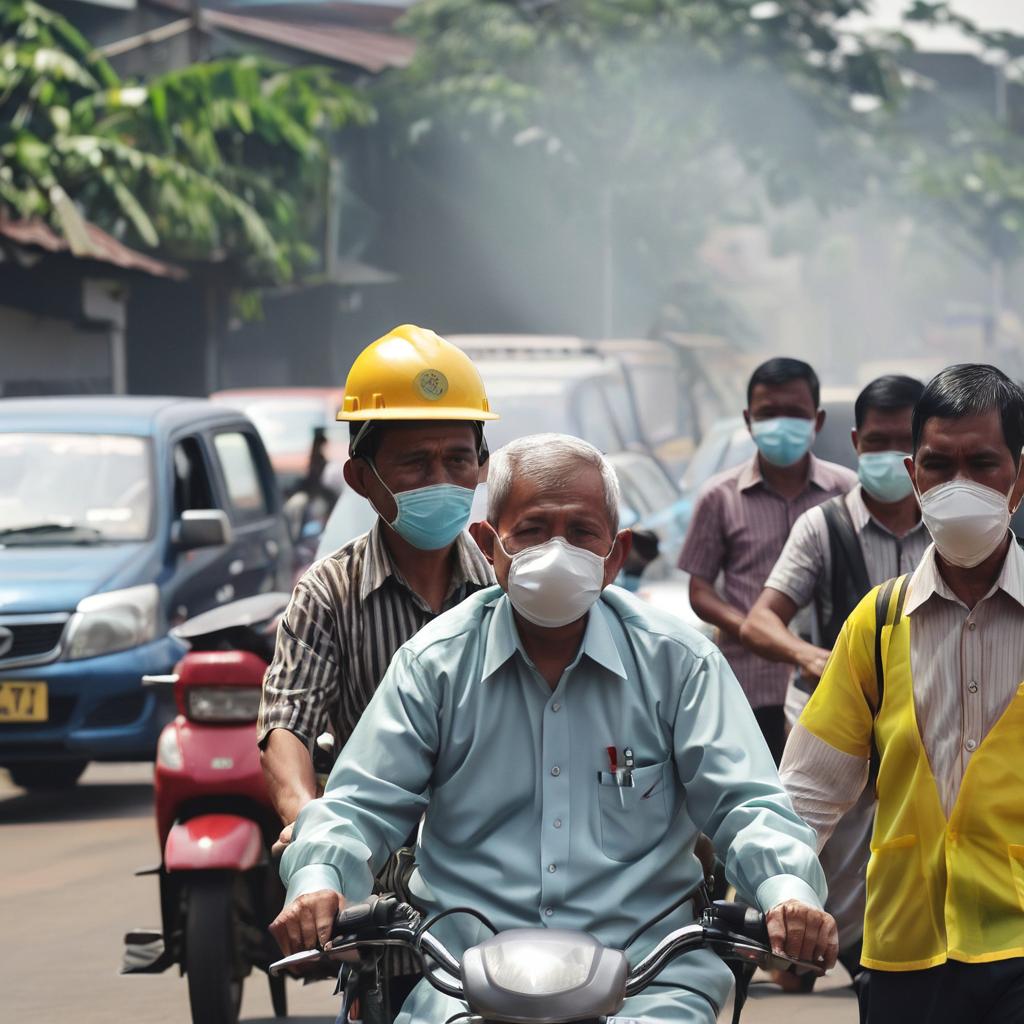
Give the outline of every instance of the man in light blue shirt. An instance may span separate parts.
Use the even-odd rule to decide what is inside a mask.
[[[303,809],[281,867],[290,901],[271,929],[287,954],[327,939],[338,904],[360,900],[370,892],[374,873],[423,817],[410,893],[426,912],[468,905],[487,915],[499,929],[548,926],[589,931],[605,944],[621,946],[636,928],[696,889],[703,873],[693,850],[701,830],[710,835],[739,894],[767,912],[774,945],[792,955],[833,965],[837,947],[834,921],[821,910],[826,888],[815,853],[815,835],[794,813],[745,697],[718,649],[679,621],[610,586],[630,549],[629,531],[618,531],[618,488],[613,471],[597,450],[573,437],[538,435],[509,444],[491,457],[488,522],[475,525],[473,535],[493,564],[500,586],[480,592],[426,626],[402,647],[337,762],[323,796]],[[696,1024],[712,1022],[728,996],[732,974],[712,953],[702,950],[677,960],[645,993],[627,1001],[623,1016]],[[440,1024],[465,1008],[421,983],[404,1006],[399,1020]],[[644,934],[629,951],[634,961],[672,929],[694,918],[689,902]],[[459,951],[487,934],[470,918],[449,918],[440,937]]]

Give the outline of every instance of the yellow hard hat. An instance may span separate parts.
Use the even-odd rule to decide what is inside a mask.
[[[348,374],[343,401],[336,418],[343,421],[460,420],[479,421],[498,419],[490,409],[481,376],[470,358],[460,349],[429,330],[413,325],[400,325],[368,346],[357,357]]]

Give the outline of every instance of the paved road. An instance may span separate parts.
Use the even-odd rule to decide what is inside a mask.
[[[137,765],[93,765],[75,790],[59,795],[31,796],[13,786],[0,770],[0,972],[3,994],[3,1019],[10,1022],[97,1024],[189,1024],[186,983],[172,971],[158,976],[118,977],[123,932],[133,927],[159,925],[156,880],[132,877],[135,869],[160,859],[151,812],[151,768]],[[809,997],[783,996],[771,986],[755,984],[743,1024],[856,1024],[857,1013],[841,978],[828,979],[821,992]],[[292,1019],[308,1024],[332,1024],[330,987],[319,984],[303,988],[292,984],[289,996]],[[272,1021],[269,996],[262,976],[253,975],[246,984],[242,1018],[248,1024]]]

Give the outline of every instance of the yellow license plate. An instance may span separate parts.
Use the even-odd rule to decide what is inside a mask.
[[[47,684],[42,682],[21,682],[9,681],[0,683],[0,723],[21,722],[44,722],[48,720],[48,697]]]

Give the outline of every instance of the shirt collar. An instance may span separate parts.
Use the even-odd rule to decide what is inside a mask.
[[[379,518],[366,536],[362,574],[360,584],[360,599],[364,600],[381,587],[392,576],[403,586],[409,587],[394,563],[383,537],[384,524]],[[455,541],[455,557],[449,594],[469,583],[484,587],[493,584],[493,577],[488,563],[471,538],[463,532]]]
[[[961,603],[941,575],[936,559],[934,542],[926,550],[910,581],[903,614],[910,615],[934,597],[940,597],[955,603]],[[1024,552],[1013,536],[1008,551],[998,578],[991,592],[983,600],[999,589],[1019,605],[1024,607]]]
[[[847,494],[846,502],[855,530],[859,534],[871,524],[887,536],[892,537],[897,536],[872,515],[864,500],[862,485],[858,484]],[[924,528],[923,521],[920,517],[912,529],[900,539],[904,539],[911,536]]]
[[[482,673],[483,680],[491,677],[518,651],[524,661],[529,662],[528,656],[523,648],[508,596],[503,593],[496,601],[494,613],[489,624]],[[580,653],[625,681],[627,676],[606,616],[613,614],[602,601],[598,601],[590,611]]]
[[[824,463],[811,453],[810,458],[808,478],[804,490],[809,486],[814,486],[821,490],[834,490],[835,482],[829,475]],[[740,491],[746,491],[764,482],[760,467],[759,453],[755,452],[752,458],[743,468],[738,479],[738,486]]]

